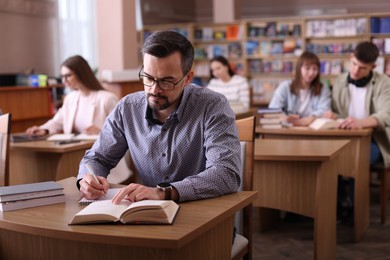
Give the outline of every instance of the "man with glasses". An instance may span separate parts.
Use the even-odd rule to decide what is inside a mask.
[[[194,53],[193,45],[181,34],[169,31],[154,33],[146,39],[142,49],[143,65],[138,76],[144,87],[144,92],[138,92],[124,97],[107,119],[103,127],[99,138],[80,163],[77,185],[84,197],[94,199],[101,197],[109,187],[106,177],[124,155],[129,150],[141,183],[133,183],[121,189],[113,199],[113,203],[118,203],[123,199],[138,201],[146,199],[163,199],[179,201],[195,200],[218,196],[236,191],[240,183],[239,173],[241,165],[238,133],[235,123],[235,116],[224,96],[210,90],[191,84],[193,73],[192,68]],[[99,183],[95,181],[86,165],[97,175]]]

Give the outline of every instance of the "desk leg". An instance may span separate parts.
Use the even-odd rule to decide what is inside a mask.
[[[341,158],[337,157],[330,161],[323,162],[319,168],[317,174],[316,187],[314,221],[314,259],[336,259],[336,207],[337,185],[337,161]]]
[[[369,185],[370,181],[369,160],[369,156],[370,138],[362,138],[357,142],[356,147],[358,156],[356,157],[354,174],[355,180],[354,205],[354,241],[357,242],[362,238],[369,225]]]
[[[264,207],[284,210],[293,212],[314,218],[314,255],[315,259],[336,259],[336,204],[337,182],[337,165],[339,162],[339,157],[335,157],[329,161],[321,162],[281,161],[255,161],[253,179],[253,190],[258,191],[258,196],[253,205],[257,207]]]

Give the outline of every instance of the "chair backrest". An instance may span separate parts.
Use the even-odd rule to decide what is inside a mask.
[[[255,118],[256,117],[252,116],[247,118],[236,120],[239,136],[240,142],[244,145],[243,154],[242,158],[244,159],[242,163],[243,171],[243,176],[242,183],[243,181],[242,190],[252,190],[253,187],[252,182],[253,165],[254,151],[255,127]]]
[[[5,114],[0,116],[0,186],[4,186],[9,185],[9,160],[10,140],[10,132],[11,118],[11,114]]]
[[[247,118],[236,120],[236,124],[238,129],[239,138],[241,143],[242,166],[241,179],[242,179],[241,190],[247,191],[253,189],[253,181],[254,153],[255,131],[255,115]],[[237,232],[242,234],[242,236],[237,234],[235,241],[232,248],[232,259],[241,259],[242,256],[245,259],[252,259],[252,203],[243,209],[243,211],[236,214],[236,227],[240,230]]]

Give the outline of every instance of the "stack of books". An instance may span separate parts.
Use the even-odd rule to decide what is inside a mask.
[[[53,181],[47,181],[49,182],[44,182],[25,184],[0,187],[0,211],[8,211],[20,209],[40,206],[53,204],[65,202],[65,196],[63,191],[63,187],[57,183]]]
[[[285,118],[285,113],[280,109],[279,109],[262,108],[258,110],[260,127],[270,129],[278,129],[283,127],[283,123]]]

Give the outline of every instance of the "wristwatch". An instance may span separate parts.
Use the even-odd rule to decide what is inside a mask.
[[[172,198],[172,190],[173,188],[170,183],[159,183],[156,187],[163,191],[164,191],[165,195],[165,200],[171,200]]]

